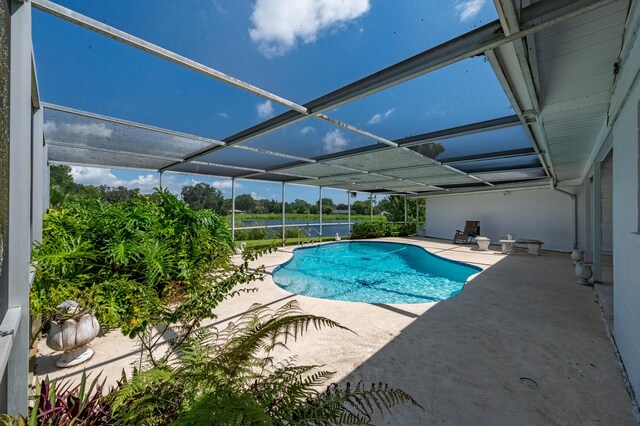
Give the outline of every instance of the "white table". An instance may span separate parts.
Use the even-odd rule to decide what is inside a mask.
[[[498,242],[502,244],[502,253],[504,254],[508,254],[515,253],[515,248],[516,240],[507,239],[503,239]]]

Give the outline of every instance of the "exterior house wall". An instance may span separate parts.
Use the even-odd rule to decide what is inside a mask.
[[[541,240],[544,244],[543,248],[564,251],[570,251],[573,247],[574,236],[573,201],[569,195],[550,189],[511,190],[502,192],[492,192],[443,196],[428,198],[426,226],[427,235],[442,238],[452,238],[456,229],[462,229],[466,220],[480,220],[481,235],[489,237],[494,245],[508,233],[515,233],[517,237]]]
[[[613,127],[613,238],[614,280],[615,284],[614,299],[615,340],[636,396],[640,393],[640,247],[639,200],[638,196],[639,186],[639,122],[640,85],[637,80]]]

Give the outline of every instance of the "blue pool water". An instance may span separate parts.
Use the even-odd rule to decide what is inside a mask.
[[[480,271],[478,267],[445,259],[430,253],[420,247],[414,245],[384,242],[363,242],[333,243],[294,250],[293,258],[273,271],[273,278],[277,285],[290,292],[307,296],[337,300],[392,304],[424,303],[444,300],[453,297],[461,291],[468,277]]]

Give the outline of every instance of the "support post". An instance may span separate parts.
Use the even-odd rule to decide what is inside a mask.
[[[43,207],[45,212],[50,206],[50,166],[48,160],[48,145],[45,144],[43,150],[44,154],[44,160],[43,183]]]
[[[10,32],[9,109],[9,127],[8,238],[6,262],[3,266],[7,274],[7,297],[4,309],[19,309],[20,313],[16,328],[11,331],[14,337],[6,369],[3,373],[2,382],[7,386],[0,392],[7,400],[0,403],[8,414],[18,414],[27,415],[28,393],[28,374],[30,329],[29,328],[29,268],[31,248],[31,216],[32,212],[31,197],[31,171],[32,121],[33,117],[32,104],[32,55],[31,2],[11,0]],[[3,317],[7,312],[1,312]]]
[[[591,229],[592,233],[593,279],[594,282],[601,281],[601,274],[602,252],[601,248],[602,244],[602,203],[601,180],[601,162],[599,161],[594,162],[593,185],[592,207],[593,211]]]
[[[32,123],[32,182],[31,186],[32,196],[32,241],[42,242],[42,222],[45,209],[44,203],[45,177],[45,170],[47,167],[47,160],[45,156],[45,152],[43,132],[43,111],[41,107],[33,110]]]
[[[285,182],[282,182],[282,243],[284,248],[286,239],[285,237],[286,225],[285,220],[286,222],[286,213],[285,192]]]
[[[159,173],[159,187],[162,191],[163,187],[162,183],[163,177],[163,173],[165,172],[161,171]]]
[[[420,199],[416,198],[416,233],[418,233],[419,229],[419,200]]]
[[[427,200],[428,199],[424,198],[424,208],[425,216],[423,224],[424,225],[425,233],[425,237],[426,235],[426,227],[427,209]]]
[[[348,234],[350,238],[351,236],[351,200],[350,202],[351,195],[351,191],[348,190],[347,192],[348,206]]]
[[[369,196],[370,204],[370,222],[374,221],[373,220],[373,195],[374,194],[370,193],[370,198]]]
[[[232,221],[231,227],[232,233],[232,239],[235,244],[235,209],[236,211],[235,202],[235,178],[231,178],[232,184],[231,188],[232,194],[232,213],[231,211]]]
[[[407,206],[408,208],[407,201],[407,197],[405,194],[404,199],[404,222],[405,226],[407,225],[408,221],[408,215]]]
[[[322,207],[323,209],[322,196],[322,188],[320,185],[319,190],[319,225],[320,241],[322,241],[323,231],[323,214]]]

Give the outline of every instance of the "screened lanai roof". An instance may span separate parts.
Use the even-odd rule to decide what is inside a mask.
[[[103,167],[124,168],[303,184],[347,190],[418,195],[463,189],[480,189],[503,185],[549,184],[557,179],[537,101],[537,85],[529,67],[517,66],[524,45],[535,46],[535,35],[615,2],[543,0],[519,10],[509,1],[496,1],[498,19],[421,52],[385,68],[370,70],[364,78],[343,81],[354,72],[348,69],[338,78],[321,83],[328,90],[302,105],[164,49],[101,22],[45,0],[33,0],[34,7],[51,15],[52,25],[75,23],[89,44],[106,49],[122,49],[123,62],[133,67],[139,55],[154,55],[158,65],[157,73],[168,76],[167,84],[179,84],[180,78],[200,79],[209,92],[188,94],[208,98],[213,105],[224,95],[237,99],[233,116],[209,133],[182,125],[179,115],[198,111],[176,110],[172,125],[153,126],[122,118],[125,113],[116,118],[61,105],[45,104],[44,131],[50,162]],[[263,100],[269,113],[258,123],[248,114],[257,100]],[[455,111],[441,111],[442,99],[455,100]],[[515,25],[506,18],[514,13],[519,17]],[[310,78],[322,78],[322,69]],[[77,50],[79,60],[88,52]]]

